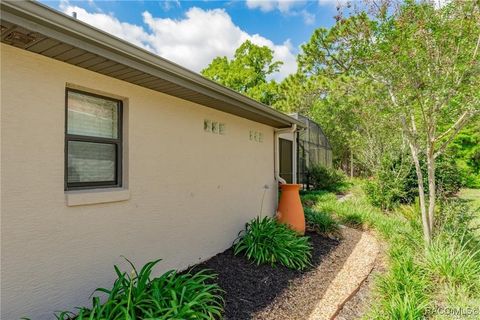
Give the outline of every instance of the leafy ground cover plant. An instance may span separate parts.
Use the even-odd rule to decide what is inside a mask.
[[[308,229],[316,232],[323,235],[333,235],[337,233],[339,229],[339,224],[331,215],[324,212],[315,210],[311,208],[305,208],[304,210],[307,227]]]
[[[160,260],[149,262],[138,272],[134,265],[127,259],[132,268],[132,273],[123,272],[116,266],[114,266],[117,277],[111,289],[101,288],[96,289],[94,293],[102,293],[106,295],[105,302],[101,303],[101,298],[95,294],[92,300],[92,306],[78,308],[78,312],[74,313],[68,311],[60,312],[55,316],[59,320],[68,320],[72,319],[81,320],[85,319],[94,320],[106,319],[113,320],[156,319],[160,320],[167,319],[216,319],[221,317],[223,306],[223,300],[221,296],[221,290],[218,285],[214,283],[216,276],[204,270],[197,273],[191,273],[179,274],[173,269],[156,278],[151,277],[152,269]]]
[[[306,268],[311,265],[311,255],[312,247],[307,236],[300,236],[294,231],[290,229],[285,225],[278,222],[273,218],[269,217],[258,217],[247,223],[244,231],[242,231],[234,245],[234,255],[243,254],[249,259],[253,261],[257,264],[270,264],[273,266],[280,264],[292,269],[301,270]]]
[[[328,191],[307,191],[301,190],[300,192],[302,204],[305,207],[310,207],[316,204],[320,198],[321,199],[324,196],[330,194]]]

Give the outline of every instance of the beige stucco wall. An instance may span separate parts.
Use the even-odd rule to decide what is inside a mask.
[[[113,264],[126,265],[120,256],[129,257],[138,265],[157,258],[163,258],[158,271],[174,268],[182,268],[208,258],[229,247],[246,222],[258,214],[265,185],[269,185],[263,210],[266,215],[274,212],[275,192],[273,172],[273,128],[140,87],[2,44],[1,55],[1,319],[11,319],[26,316],[36,319],[52,319],[52,312],[87,304],[89,296],[96,287],[108,287],[114,278]],[[126,117],[125,132],[128,138],[125,162],[128,176],[128,200],[91,205],[67,206],[64,188],[64,146],[65,88],[67,83],[126,98]],[[226,123],[227,132],[225,136],[203,132],[204,118]],[[249,141],[250,129],[264,133],[264,143]],[[117,198],[124,198],[125,192]]]

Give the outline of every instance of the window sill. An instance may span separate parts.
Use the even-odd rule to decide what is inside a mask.
[[[120,189],[107,189],[85,190],[66,191],[66,202],[67,206],[73,206],[88,205],[114,202],[125,201],[130,198],[130,191],[126,189]]]

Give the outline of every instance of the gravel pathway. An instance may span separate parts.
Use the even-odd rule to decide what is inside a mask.
[[[372,271],[365,281],[363,282],[358,291],[350,300],[348,300],[335,318],[335,320],[353,320],[360,319],[365,316],[373,302],[373,294],[372,294],[376,277],[384,272],[384,267],[377,262],[374,267]]]
[[[379,246],[375,238],[367,232],[363,232],[360,239],[344,264],[330,284],[326,292],[318,301],[316,307],[307,319],[310,320],[328,320],[336,317],[346,302],[356,294],[360,287],[370,274],[375,265],[375,261],[379,253]]]

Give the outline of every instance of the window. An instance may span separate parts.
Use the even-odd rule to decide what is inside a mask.
[[[65,144],[65,190],[111,187],[122,187],[122,101],[71,89],[66,89],[66,121]]]

